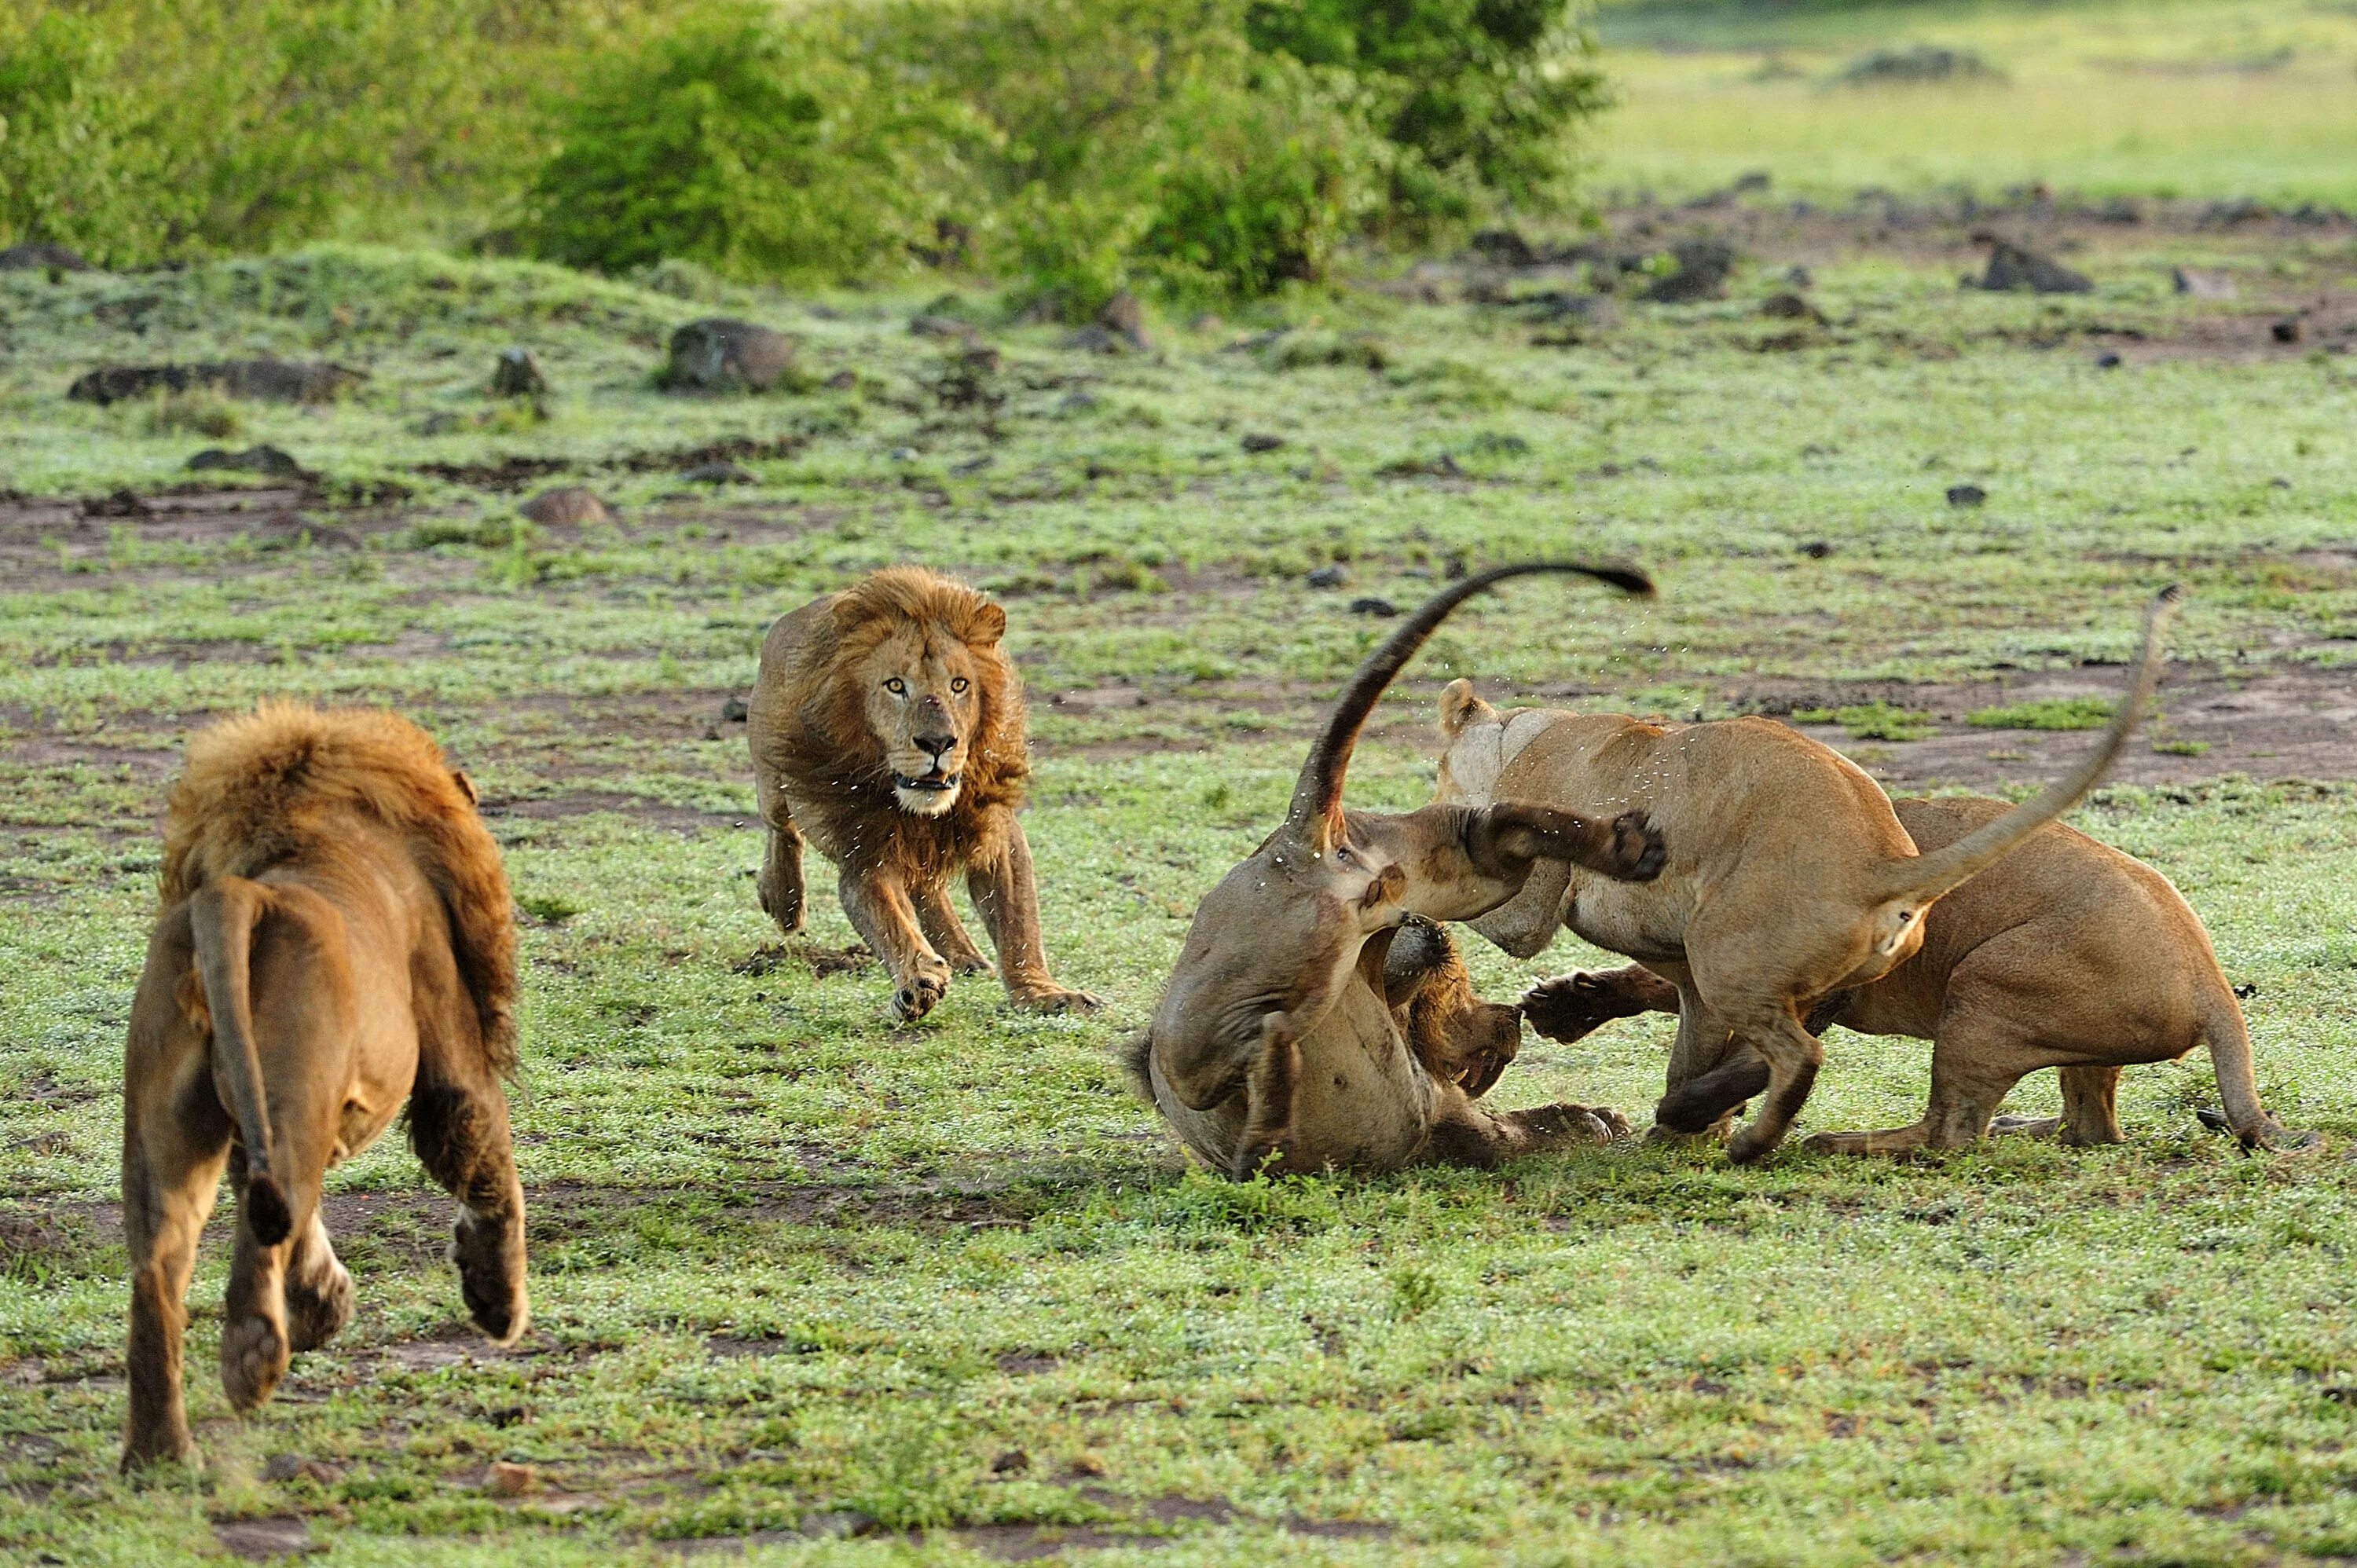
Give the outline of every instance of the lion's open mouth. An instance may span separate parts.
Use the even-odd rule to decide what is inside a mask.
[[[895,774],[896,786],[901,789],[934,792],[946,792],[957,788],[961,778],[960,774],[935,772],[920,777]]]

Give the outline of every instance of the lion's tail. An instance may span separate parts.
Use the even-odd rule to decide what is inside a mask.
[[[245,1151],[248,1179],[240,1212],[259,1242],[274,1246],[292,1233],[292,1214],[285,1191],[274,1174],[275,1154],[252,1008],[250,959],[253,929],[269,906],[270,894],[261,885],[241,877],[222,877],[196,891],[189,902],[192,940],[211,1026],[215,1069],[229,1090],[230,1110],[240,1130]]]
[[[2230,990],[2222,983],[2204,989],[2201,1019],[2201,1033],[2210,1053],[2223,1107],[2222,1113],[2201,1111],[2199,1118],[2208,1126],[2233,1133],[2245,1149],[2307,1147],[2319,1142],[2316,1133],[2288,1132],[2264,1108],[2255,1079],[2254,1058],[2247,1025]]]

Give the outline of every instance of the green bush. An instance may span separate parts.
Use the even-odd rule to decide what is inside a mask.
[[[819,269],[850,272],[908,259],[913,246],[931,237],[942,182],[972,118],[908,82],[884,82],[852,59],[846,38],[823,16],[803,16],[790,37],[752,6],[726,5],[693,15],[676,29],[600,63],[578,96],[557,114],[558,149],[538,173],[522,242],[533,253],[578,266],[617,270],[675,258],[696,261],[729,277],[754,278]]]

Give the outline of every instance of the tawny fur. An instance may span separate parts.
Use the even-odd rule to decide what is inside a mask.
[[[1096,997],[1056,983],[1046,963],[1028,847],[1016,814],[1030,775],[1022,689],[1003,645],[1004,610],[972,587],[920,567],[893,566],[781,617],[766,636],[748,711],[748,740],[759,807],[770,832],[758,889],[764,908],[790,936],[807,919],[802,850],[806,837],[837,867],[845,914],[892,972],[895,1015],[919,1018],[946,993],[952,972],[981,973],[992,967],[963,929],[946,896],[948,879],[961,873],[996,950],[1009,999],[1042,1010],[1098,1005]]]
[[[495,1341],[511,1342],[526,1327],[523,1214],[500,1079],[514,1068],[517,983],[511,903],[497,848],[476,814],[472,789],[422,732],[392,714],[272,704],[198,735],[168,803],[160,908],[133,1008],[124,1056],[124,1211],[132,1277],[124,1466],[194,1455],[182,1392],[181,1344],[197,1242],[227,1171],[239,1208],[220,1352],[224,1390],[239,1410],[268,1401],[294,1354],[326,1342],[350,1316],[352,1280],[335,1255],[319,1199],[324,1171],[372,1143],[407,1104],[413,1144],[423,1165],[462,1202],[451,1253],[471,1316]]]

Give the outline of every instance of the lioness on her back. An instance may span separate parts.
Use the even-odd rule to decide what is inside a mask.
[[[1481,1164],[1619,1132],[1612,1113],[1569,1104],[1494,1114],[1474,1100],[1496,1077],[1520,1028],[1509,1011],[1476,1004],[1447,938],[1427,928],[1404,940],[1397,930],[1411,916],[1466,919],[1512,897],[1539,856],[1565,857],[1612,877],[1650,878],[1663,863],[1662,840],[1638,811],[1605,822],[1511,800],[1478,808],[1439,805],[1404,814],[1346,812],[1341,802],[1347,768],[1360,731],[1388,683],[1457,604],[1504,578],[1537,572],[1580,572],[1631,592],[1652,592],[1642,575],[1614,568],[1537,564],[1496,568],[1448,587],[1405,620],[1361,666],[1302,768],[1286,820],[1201,900],[1149,1029],[1132,1046],[1131,1074],[1183,1143],[1210,1165],[1242,1180],[1262,1170],[1391,1169],[1419,1162]],[[1393,965],[1394,940],[1410,942]]]
[[[422,1163],[462,1203],[452,1253],[472,1317],[495,1340],[511,1343],[526,1326],[524,1216],[500,1080],[516,1065],[514,918],[500,854],[476,812],[473,789],[419,729],[393,714],[272,704],[196,735],[167,808],[160,912],[133,1006],[125,1055],[124,1203],[132,1278],[125,1466],[192,1454],[180,1383],[184,1303],[199,1240],[226,1164],[240,1209],[221,1345],[221,1379],[233,1405],[251,1410],[269,1398],[294,1352],[322,1345],[350,1316],[352,1282],[334,1253],[319,1207],[323,1171],[372,1142],[407,1101],[412,1142]]]
[[[896,565],[782,616],[766,634],[748,713],[750,754],[768,843],[758,887],[763,907],[789,936],[805,925],[804,835],[839,869],[838,889],[847,918],[893,974],[893,1012],[906,1021],[923,1016],[945,993],[952,972],[986,972],[991,967],[961,924],[948,897],[948,876],[959,870],[996,949],[1006,993],[1017,1004],[1045,1010],[1097,1007],[1097,997],[1057,983],[1046,965],[1030,852],[1017,814],[1029,773],[1022,689],[1002,645],[1005,611],[968,585],[921,568]]]
[[[1773,1151],[1809,1096],[1823,1052],[1802,1021],[1828,995],[1873,984],[1918,952],[1929,908],[2068,809],[2102,776],[2136,724],[2160,674],[2162,633],[2178,600],[2171,587],[2147,609],[2142,654],[2129,690],[2096,747],[2069,777],[1938,849],[1920,854],[1878,785],[1846,757],[1780,724],[1753,717],[1667,727],[1620,715],[1534,710],[1500,714],[1458,680],[1440,698],[1440,722],[1446,742],[1437,800],[1475,805],[1509,796],[1584,811],[1644,810],[1663,830],[1672,850],[1661,877],[1642,886],[1582,876],[1551,864],[1527,879],[1517,897],[1473,927],[1517,957],[1536,954],[1564,925],[1589,942],[1637,960],[1678,988],[1680,1023],[1657,1122],[1669,1133],[1699,1133],[1722,1123],[1732,1104],[1700,1108],[1677,1089],[1744,1052],[1767,1065],[1760,1111],[1728,1140],[1729,1157],[1744,1163]]]
[[[2199,918],[2167,878],[2136,860],[2058,822],[2038,828],[2019,848],[1931,908],[1921,950],[1878,982],[1824,998],[1805,1020],[1813,1035],[1836,1023],[1862,1033],[1932,1039],[1930,1103],[1918,1123],[1889,1131],[1818,1133],[1806,1143],[1811,1151],[1874,1154],[1963,1147],[1979,1140],[2014,1083],[2041,1068],[2060,1069],[2064,1112],[2057,1118],[1997,1118],[1996,1131],[2057,1135],[2074,1146],[2123,1142],[2115,1095],[2122,1067],[2177,1059],[2201,1047],[2209,1049],[2224,1108],[2201,1119],[2232,1130],[2246,1147],[2299,1147],[2315,1136],[2286,1132],[2260,1103],[2247,1026]],[[1609,1018],[1680,1008],[1678,988],[1640,965],[1564,976],[1533,988],[1523,1009],[1536,1033],[1564,1043],[1580,1038]],[[2005,813],[2005,802],[1970,796],[1897,800],[1894,811],[1919,850],[1932,854]],[[1745,1051],[1670,1089],[1686,1121],[1716,1117],[1766,1086],[1767,1064]]]

